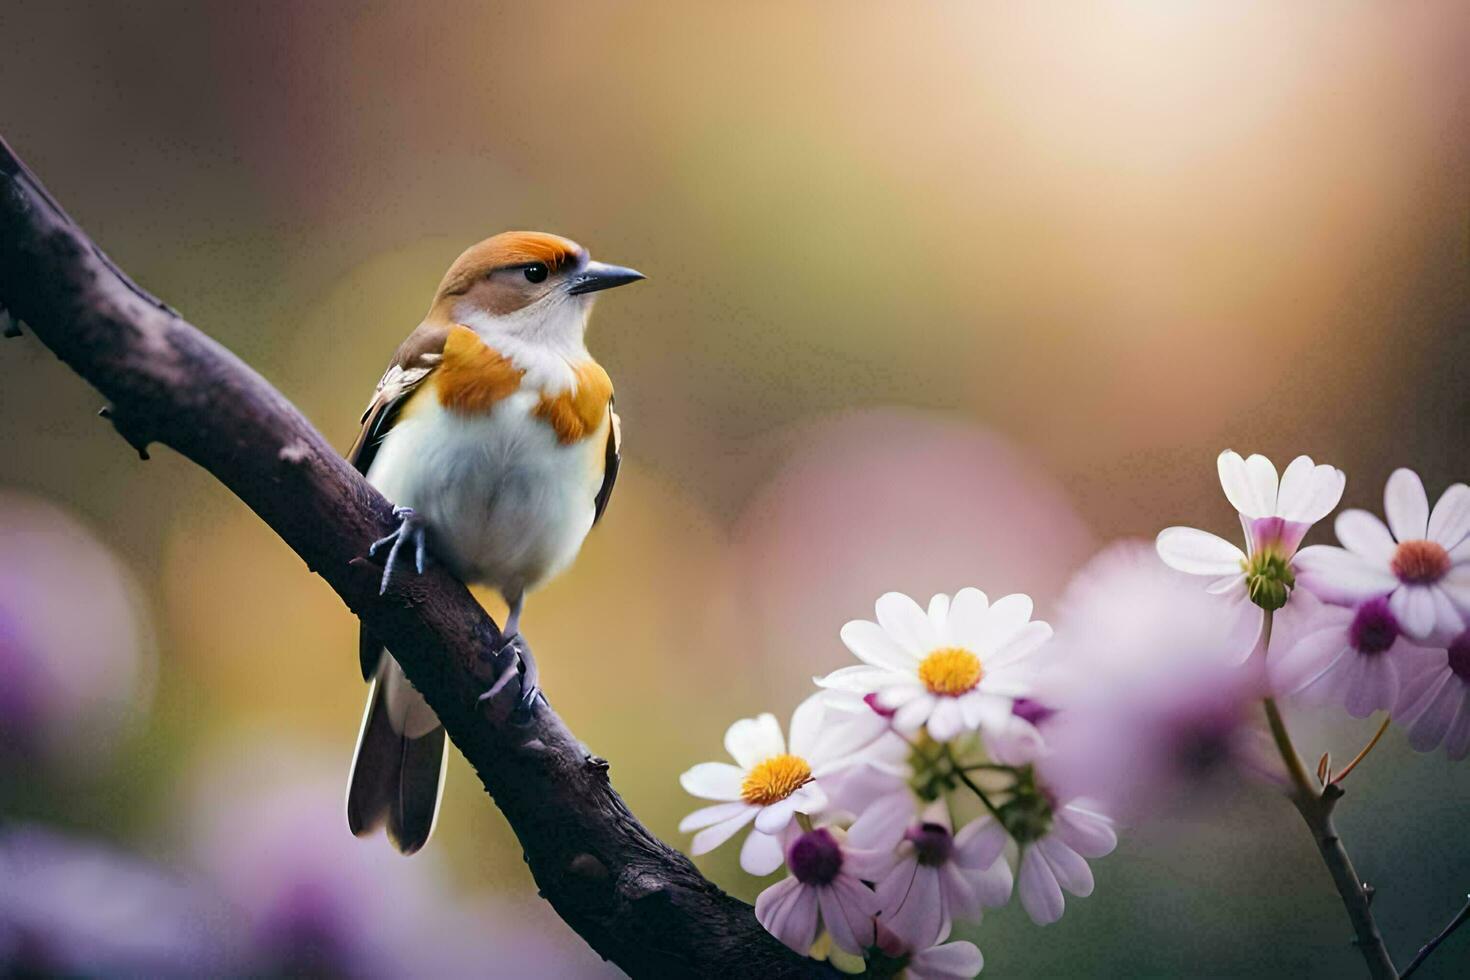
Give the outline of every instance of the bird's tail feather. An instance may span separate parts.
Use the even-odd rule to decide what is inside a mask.
[[[354,835],[363,836],[383,825],[392,844],[404,854],[413,854],[425,844],[433,829],[442,792],[446,749],[445,733],[389,655],[384,653],[372,682],[353,763],[347,803],[348,826]]]

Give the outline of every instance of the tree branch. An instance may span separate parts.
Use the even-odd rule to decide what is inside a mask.
[[[1470,920],[1470,901],[1467,901],[1454,918],[1432,939],[1422,947],[1400,975],[1405,980],[1420,967],[1435,950],[1459,928]]]
[[[542,708],[524,728],[507,721],[520,685],[512,681],[488,706],[476,699],[503,665],[483,662],[482,653],[500,648],[498,629],[462,584],[438,567],[379,598],[379,569],[362,558],[368,543],[394,528],[390,507],[285,398],[251,368],[131,281],[62,210],[5,142],[0,138],[0,305],[27,324],[41,341],[112,402],[107,417],[144,458],[149,442],[164,443],[208,470],[262,518],[391,650],[516,832],[543,897],[596,951],[634,976],[831,976],[827,967],[797,956],[760,928],[748,906],[728,896],[640,824],[609,785],[606,762],[589,754],[552,710]]]

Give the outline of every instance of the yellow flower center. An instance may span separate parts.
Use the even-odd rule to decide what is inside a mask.
[[[984,673],[980,659],[969,650],[957,647],[947,647],[933,651],[922,660],[918,669],[918,676],[930,692],[937,695],[958,696],[974,689],[980,681]]]
[[[743,800],[750,804],[763,806],[770,805],[786,798],[811,780],[812,774],[809,764],[803,758],[790,754],[781,754],[764,760],[749,771],[742,782],[741,793]]]

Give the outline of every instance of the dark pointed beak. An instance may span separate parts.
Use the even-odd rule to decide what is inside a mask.
[[[568,292],[573,295],[595,292],[620,286],[646,278],[642,273],[632,269],[593,261],[589,261],[582,270],[572,276],[569,281]]]

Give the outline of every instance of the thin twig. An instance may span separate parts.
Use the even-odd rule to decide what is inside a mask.
[[[1348,774],[1352,772],[1355,767],[1364,760],[1379,742],[1387,730],[1391,720],[1389,716],[1385,716],[1380,726],[1375,734],[1359,753],[1355,756],[1343,770],[1335,775],[1330,781],[1335,784],[1340,784]]]
[[[1443,930],[1421,948],[1405,969],[1400,975],[1401,980],[1406,980],[1435,950],[1442,943],[1461,926],[1470,920],[1470,899],[1466,904]]]
[[[1264,707],[1273,740],[1285,766],[1292,785],[1289,797],[1311,833],[1354,929],[1354,944],[1358,947],[1373,980],[1396,980],[1399,976],[1380,933],[1371,909],[1370,893],[1359,877],[1333,823],[1332,812],[1337,801],[1343,794],[1341,786],[1331,782],[1319,792],[1313,785],[1306,768],[1292,741],[1275,699],[1266,697]],[[1266,610],[1260,644],[1263,655],[1268,651],[1272,628],[1272,613]]]

